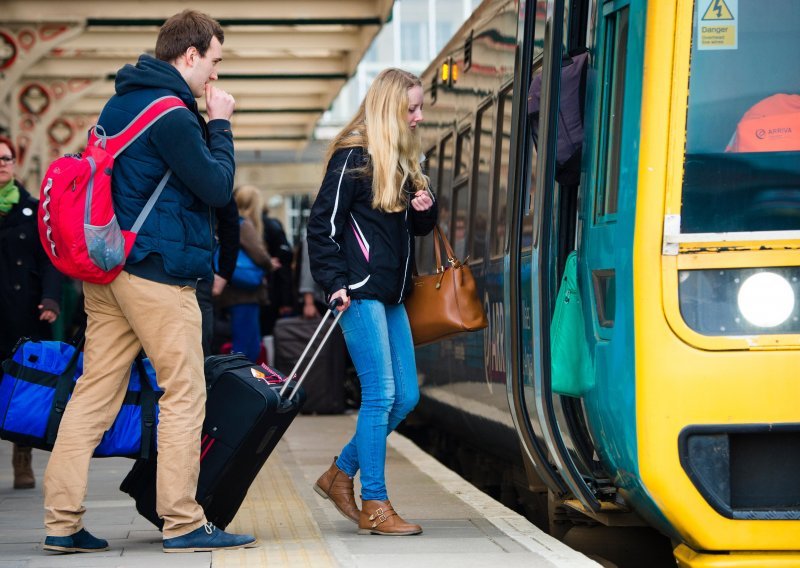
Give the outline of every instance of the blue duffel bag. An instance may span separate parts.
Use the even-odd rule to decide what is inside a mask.
[[[24,339],[17,345],[11,357],[2,363],[3,375],[0,385],[0,438],[48,451],[52,450],[64,410],[83,369],[83,354],[80,346],[57,341],[38,341]],[[156,384],[155,371],[147,358],[138,357],[132,367],[128,389],[116,419],[95,450],[94,457],[122,456],[135,458],[148,457],[155,448],[155,434],[158,417],[157,401],[162,393]]]

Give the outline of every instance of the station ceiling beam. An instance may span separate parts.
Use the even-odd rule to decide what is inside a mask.
[[[234,95],[239,113],[233,127],[236,149],[261,150],[291,150],[305,147],[312,138],[315,126],[356,68],[377,33],[390,16],[394,0],[202,0],[190,2],[171,0],[74,0],[3,0],[0,16],[0,103],[0,130],[12,135],[24,151],[23,171],[35,163],[40,167],[62,148],[80,145],[71,136],[81,136],[85,122],[95,118],[112,92],[116,73],[124,64],[135,63],[140,53],[153,53],[159,27],[166,18],[189,7],[208,13],[222,23],[225,34],[218,86]]]

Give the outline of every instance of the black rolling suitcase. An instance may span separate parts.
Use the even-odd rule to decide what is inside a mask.
[[[310,370],[304,384],[308,395],[301,410],[302,414],[341,414],[345,409],[346,348],[343,335],[339,329],[335,329],[331,336],[319,353],[317,365]],[[284,372],[289,371],[309,343],[318,326],[319,321],[295,317],[278,319],[273,330],[275,349],[275,368]],[[312,349],[317,347],[320,341],[318,340],[312,345]]]
[[[318,355],[319,348],[311,358],[300,378],[290,382],[277,372],[254,364],[240,354],[210,356],[206,358],[205,367],[208,394],[201,446],[201,464],[196,499],[204,509],[208,521],[223,529],[231,522],[242,503],[251,484],[274,448],[300,410],[305,397],[300,387]],[[137,460],[119,488],[134,498],[138,512],[161,530],[164,521],[156,514],[156,458]],[[308,347],[303,353],[288,377],[294,378],[302,360],[308,352]],[[339,312],[322,340],[323,345],[341,316]],[[331,312],[327,312],[312,340],[318,335]]]

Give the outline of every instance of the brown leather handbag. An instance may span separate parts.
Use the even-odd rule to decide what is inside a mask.
[[[447,238],[437,225],[433,231],[436,270],[434,274],[420,276],[415,272],[413,279],[413,290],[405,301],[415,347],[432,343],[461,332],[478,331],[488,326],[488,321],[480,299],[477,294],[475,281],[470,268],[457,259]],[[444,267],[441,258],[440,239],[443,244],[449,265]]]

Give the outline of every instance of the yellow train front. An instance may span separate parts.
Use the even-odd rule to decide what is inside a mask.
[[[550,493],[551,504],[572,506],[609,525],[630,512],[670,537],[680,566],[800,566],[800,56],[800,3],[795,0],[546,0],[486,0],[425,73],[428,170],[444,203],[453,202],[442,221],[467,255],[492,318],[483,338],[466,335],[418,351],[424,409],[429,408],[428,419],[496,455],[518,452],[529,491]],[[552,390],[550,332],[557,291],[567,253],[577,248],[577,279],[591,370],[567,396]],[[579,181],[566,181],[558,161],[570,89],[585,98]],[[566,81],[580,53],[589,53],[588,69],[579,89]],[[436,83],[440,68],[461,67],[459,82]],[[516,26],[516,51],[499,47],[512,33]],[[529,85],[539,80],[533,114]],[[475,132],[474,157],[464,149]],[[498,105],[494,127],[484,119]]]
[[[641,489],[680,544],[674,551],[680,566],[800,566],[800,279],[800,64],[793,55],[800,47],[800,4],[790,1],[700,0],[648,4],[640,130],[631,280],[633,301],[631,305],[636,441]],[[605,382],[618,380],[609,366]]]

